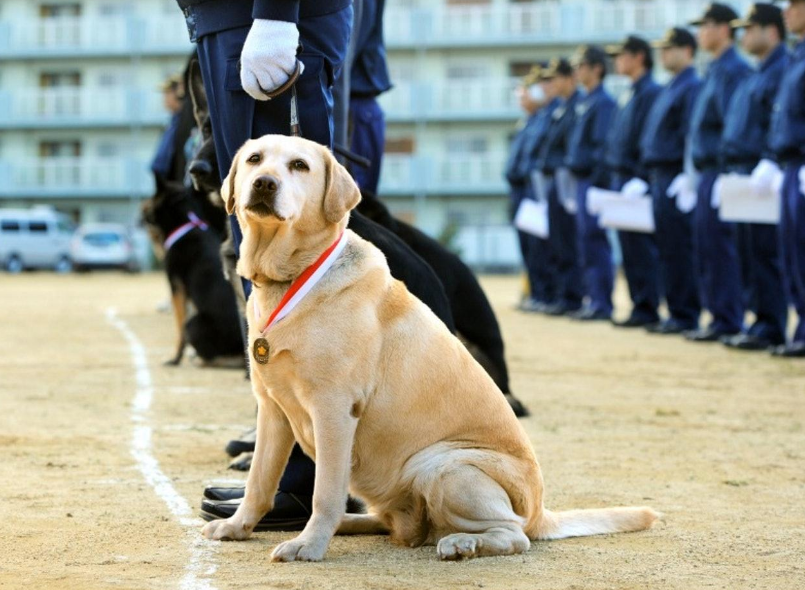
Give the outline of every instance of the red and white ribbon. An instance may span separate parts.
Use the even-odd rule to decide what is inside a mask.
[[[164,243],[164,249],[167,251],[177,242],[191,231],[196,228],[206,231],[209,227],[204,221],[197,217],[194,213],[190,212],[188,215],[188,222],[175,229],[167,238]]]
[[[263,335],[274,325],[286,317],[315,286],[333,265],[346,245],[347,241],[347,233],[343,232],[335,242],[310,266],[295,280],[280,302],[268,318],[261,331]],[[255,317],[259,320],[261,315],[257,303],[257,298],[253,297]]]

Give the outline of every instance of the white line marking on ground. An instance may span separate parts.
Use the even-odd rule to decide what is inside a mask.
[[[138,469],[157,495],[185,529],[186,540],[190,550],[190,559],[185,569],[185,574],[180,583],[180,588],[188,590],[215,590],[210,578],[216,572],[215,555],[219,544],[205,539],[200,535],[201,519],[193,517],[193,512],[187,500],[179,494],[162,470],[152,452],[152,428],[148,423],[148,417],[153,399],[154,388],[144,347],[137,337],[124,321],[119,318],[115,309],[110,307],[106,312],[107,321],[121,333],[128,343],[135,372],[136,390],[132,405],[131,419],[135,424],[130,446],[130,451],[135,460]]]

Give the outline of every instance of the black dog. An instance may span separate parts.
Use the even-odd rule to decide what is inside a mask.
[[[515,413],[520,417],[528,415],[528,410],[511,394],[507,366],[504,355],[504,345],[498,322],[491,305],[472,271],[462,261],[459,257],[420,230],[393,217],[387,207],[372,193],[362,190],[362,199],[357,209],[360,213],[394,233],[431,266],[441,281],[449,301],[457,334],[467,345],[473,355],[485,369],[506,396]]]
[[[178,336],[176,355],[165,364],[177,365],[181,362],[186,344],[190,344],[206,363],[218,357],[244,356],[239,316],[233,291],[224,276],[219,252],[221,243],[219,236],[198,216],[194,201],[182,185],[168,184],[158,181],[156,195],[145,204],[143,211],[144,220],[151,226],[152,235],[160,236],[165,242],[165,265],[170,286]],[[188,302],[193,304],[196,313],[187,320]]]

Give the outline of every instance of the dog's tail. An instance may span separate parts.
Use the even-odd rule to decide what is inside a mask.
[[[621,507],[617,508],[595,509],[554,512],[543,509],[542,519],[537,531],[537,540],[553,540],[566,538],[645,530],[651,527],[660,515],[649,507]]]

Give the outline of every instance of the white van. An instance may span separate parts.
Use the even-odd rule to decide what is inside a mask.
[[[34,207],[30,209],[0,209],[0,267],[15,274],[29,268],[42,268],[53,269],[59,272],[68,272],[73,268],[70,256],[70,243],[75,227],[68,216],[60,213],[49,207]]]

